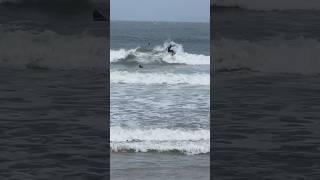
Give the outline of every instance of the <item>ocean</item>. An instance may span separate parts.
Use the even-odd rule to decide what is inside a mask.
[[[246,9],[226,7],[222,8],[213,8],[211,25],[213,38],[212,49],[215,69],[212,79],[214,83],[213,109],[212,113],[211,126],[212,139],[211,144],[211,174],[214,179],[319,179],[320,175],[319,125],[320,111],[319,91],[320,71],[320,58],[319,53],[320,37],[319,10],[291,10],[279,9],[270,11],[270,9]]]
[[[210,149],[210,110],[210,28],[209,23],[156,22],[138,22],[112,21],[110,32],[110,135],[111,160],[110,165],[111,179],[205,179],[209,179]],[[169,44],[174,44],[173,50],[177,53],[173,56],[165,51]]]
[[[47,1],[43,4],[37,4],[38,1],[16,1],[12,4],[0,4],[0,132],[1,136],[0,151],[0,179],[22,179],[26,180],[45,179],[108,179],[109,171],[108,134],[106,129],[109,125],[107,120],[108,108],[107,68],[106,63],[108,52],[107,47],[108,37],[107,39],[108,26],[107,22],[93,21],[91,7],[75,3],[65,4],[61,1]],[[65,5],[71,5],[74,10],[64,9]]]

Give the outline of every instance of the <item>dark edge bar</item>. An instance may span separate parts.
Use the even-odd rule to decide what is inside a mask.
[[[213,156],[212,158],[213,144],[213,132],[212,134],[213,126],[212,128],[213,122],[212,124],[213,118],[213,106],[214,88],[213,84],[214,82],[213,78],[214,72],[214,68],[213,49],[213,42],[214,38],[213,33],[213,16],[212,11],[213,9],[211,3],[210,4],[210,124],[209,122],[210,126],[210,179],[213,179],[212,166]]]
[[[107,32],[106,53],[106,101],[107,111],[106,115],[107,119],[107,127],[106,125],[107,134],[106,138],[107,143],[107,147],[108,153],[107,151],[108,167],[108,178],[106,179],[110,179],[110,0],[107,0],[107,18],[106,16],[107,24]]]

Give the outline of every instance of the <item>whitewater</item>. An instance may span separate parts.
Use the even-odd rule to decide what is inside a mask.
[[[110,63],[131,63],[135,62],[138,63],[145,63],[149,64],[154,63],[163,64],[167,63],[168,64],[177,64],[200,65],[210,65],[210,56],[199,54],[194,54],[185,52],[182,45],[176,43],[172,41],[167,41],[160,45],[149,49],[145,48],[138,47],[133,49],[127,49],[129,50],[123,49],[115,50],[111,49],[110,54]],[[170,45],[168,44],[174,44],[173,50],[177,53],[173,56],[166,52],[166,48]]]
[[[110,61],[110,111],[111,115],[110,134],[111,168],[121,164],[124,168],[128,165],[120,160],[124,153],[129,158],[138,157],[143,159],[140,168],[145,166],[144,162],[148,161],[145,156],[157,157],[156,154],[161,154],[161,158],[167,158],[179,156],[189,159],[200,160],[199,165],[207,164],[210,160],[204,161],[204,157],[209,157],[210,147],[209,106],[210,79],[209,24],[201,23],[194,27],[193,23],[165,23],[129,22],[111,22]],[[167,47],[171,44],[175,52],[173,56],[167,52]],[[124,31],[129,33],[125,36],[120,32]],[[147,34],[142,34],[142,26]],[[191,39],[189,33],[196,34]],[[177,162],[169,160],[169,165]]]
[[[153,47],[139,47],[128,49],[123,48],[110,50],[110,62],[111,66],[110,75],[111,91],[116,88],[115,92],[111,92],[112,115],[118,115],[119,110],[114,109],[122,106],[116,102],[124,96],[130,97],[129,104],[133,104],[128,110],[138,107],[139,110],[132,111],[138,114],[145,109],[150,109],[144,113],[152,119],[165,122],[169,119],[160,114],[167,114],[167,117],[173,116],[168,111],[175,102],[167,103],[170,101],[167,97],[173,97],[172,101],[180,100],[182,104],[177,104],[178,112],[184,109],[195,108],[197,103],[196,100],[190,104],[183,105],[183,97],[177,99],[177,96],[185,95],[180,92],[186,89],[195,89],[193,93],[197,92],[196,89],[205,89],[207,94],[209,91],[210,79],[210,75],[208,67],[210,63],[210,56],[199,54],[185,52],[182,44],[167,40],[161,45],[156,45]],[[130,124],[141,124],[142,119],[136,119],[133,112],[131,116],[126,114],[127,118],[131,117],[129,125],[125,123],[120,124],[111,122],[118,125],[111,126],[110,133],[110,147],[112,152],[147,153],[157,152],[160,153],[176,153],[188,155],[207,154],[210,150],[210,134],[209,127],[206,128],[188,127],[192,120],[184,122],[180,119],[176,118],[177,124],[182,123],[186,124],[168,128],[162,125],[158,126],[150,122],[143,126]],[[173,56],[165,50],[170,44],[174,44],[174,51],[177,53]],[[159,98],[160,103],[149,102],[148,98]],[[152,92],[155,87],[167,92],[164,94],[157,92]],[[113,116],[112,121],[116,120],[123,121],[121,118]],[[202,123],[208,124],[208,118],[205,122],[202,118]],[[122,89],[126,91],[123,94],[118,92]],[[166,99],[165,103],[161,103],[160,99]],[[151,92],[142,93],[147,89]],[[140,93],[135,91],[140,88]],[[197,96],[201,96],[201,92]],[[208,99],[204,101],[208,103]],[[139,95],[139,100],[136,99]],[[131,95],[136,94],[136,96]]]
[[[184,51],[183,46],[172,41],[167,41],[160,45],[150,48],[143,48],[139,47],[126,50],[127,49],[110,50],[110,62],[113,67],[110,72],[110,77],[111,83],[143,84],[162,84],[175,85],[179,84],[190,85],[209,85],[210,81],[210,76],[208,72],[183,72],[179,71],[173,72],[172,67],[180,67],[184,65],[204,66],[210,64],[210,56],[188,53]],[[123,67],[137,67],[137,65],[148,66],[152,66],[152,71],[144,70],[137,68],[129,68],[125,69],[117,68],[117,65]],[[169,44],[174,44],[175,55],[173,56],[165,51]]]
[[[154,151],[161,152],[178,152],[191,155],[194,154],[209,153],[210,148],[209,144],[210,136],[210,130],[194,130],[172,129],[130,129],[119,127],[111,127],[110,133],[111,137],[111,150],[115,152],[125,152],[129,151],[138,152],[150,152]]]

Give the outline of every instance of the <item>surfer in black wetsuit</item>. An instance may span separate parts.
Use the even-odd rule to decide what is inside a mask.
[[[107,20],[106,16],[101,13],[98,9],[94,9],[93,14],[93,20],[96,21],[107,21]]]
[[[175,45],[170,44],[167,48],[167,52],[170,53],[171,53],[172,56],[175,55],[175,51],[171,48]]]

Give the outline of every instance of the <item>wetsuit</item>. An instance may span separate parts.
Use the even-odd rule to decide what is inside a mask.
[[[172,57],[175,53],[171,48],[174,46],[170,44],[168,48],[167,47],[167,52],[170,53],[171,53]]]

